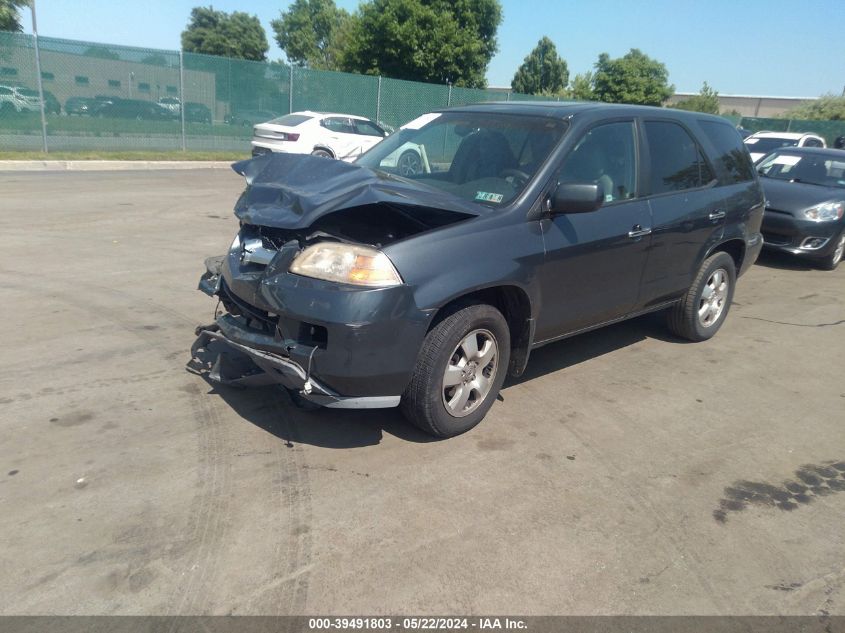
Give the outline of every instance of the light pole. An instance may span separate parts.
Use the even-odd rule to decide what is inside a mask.
[[[31,0],[30,3],[36,66],[37,84],[39,96],[42,136],[42,148],[44,153],[48,153],[45,105],[40,60],[40,51],[38,41],[36,13],[35,0]]]

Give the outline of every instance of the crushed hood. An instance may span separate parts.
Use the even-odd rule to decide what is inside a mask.
[[[236,204],[235,215],[244,223],[284,229],[302,229],[310,226],[321,217],[343,209],[383,203],[408,207],[426,207],[476,216],[483,210],[477,205],[415,182],[345,162],[307,155],[274,153],[235,163],[231,167],[245,177],[248,186]]]

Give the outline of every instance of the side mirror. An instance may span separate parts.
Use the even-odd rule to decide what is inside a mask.
[[[600,183],[559,183],[550,201],[550,210],[551,214],[584,213],[591,212],[600,208],[605,200],[604,186]]]

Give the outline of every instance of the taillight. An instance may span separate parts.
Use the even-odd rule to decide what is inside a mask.
[[[292,142],[298,141],[300,134],[296,133],[286,133],[285,136],[284,140],[290,141],[294,141]]]

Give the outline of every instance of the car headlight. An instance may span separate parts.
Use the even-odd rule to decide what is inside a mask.
[[[818,222],[833,221],[841,219],[845,210],[845,203],[840,201],[824,203],[806,210],[803,213],[807,219]]]
[[[380,251],[369,247],[331,242],[322,242],[311,246],[302,251],[290,266],[289,271],[299,275],[337,282],[372,287],[382,287],[398,285],[403,282],[389,258]]]

